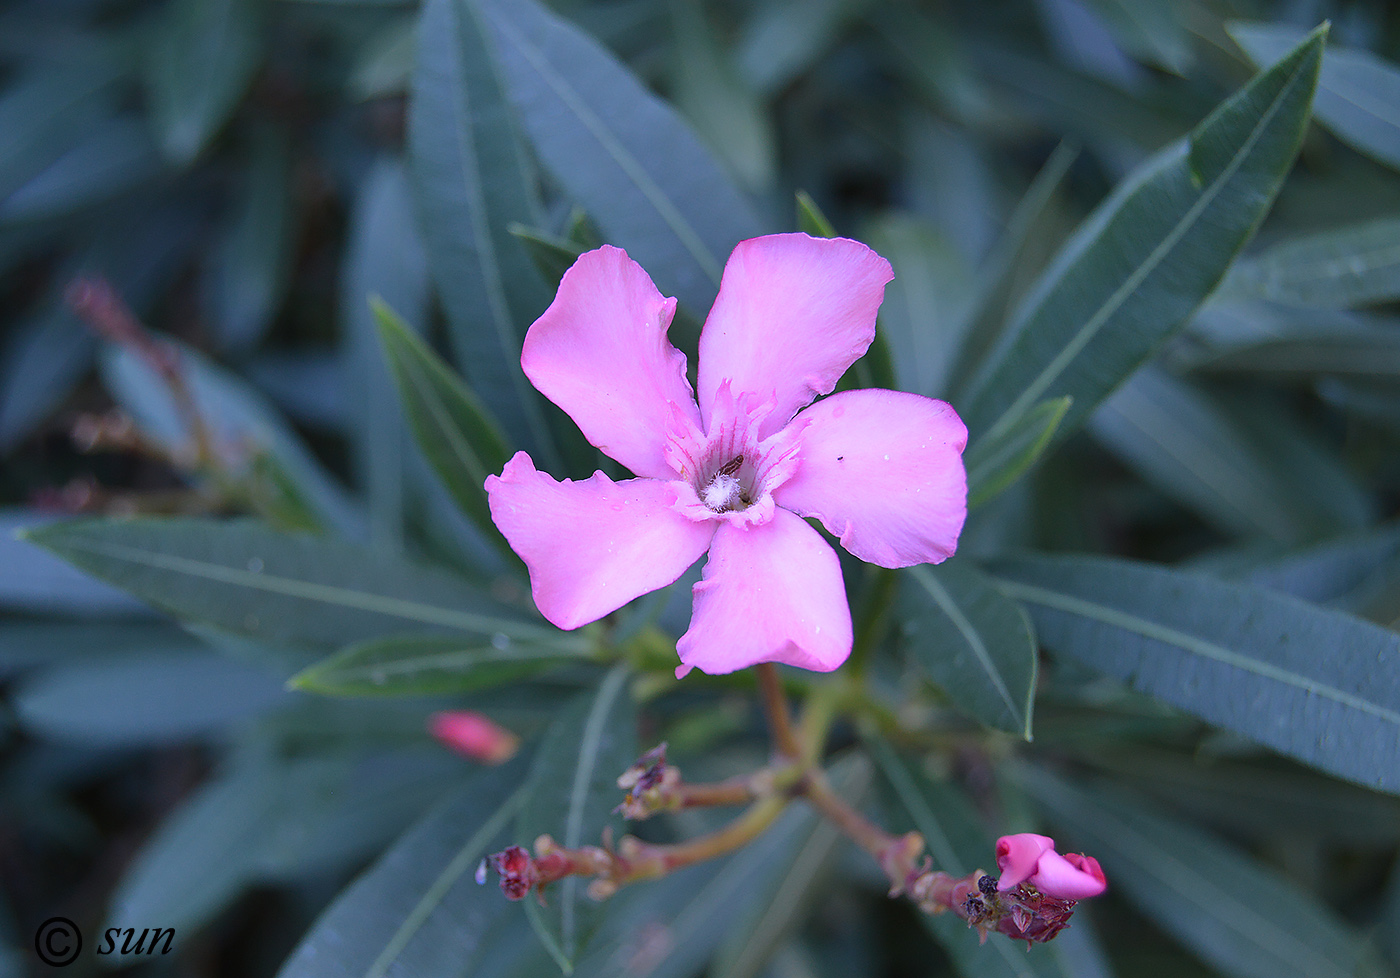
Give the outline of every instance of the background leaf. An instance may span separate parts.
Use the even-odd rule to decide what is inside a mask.
[[[628,673],[624,667],[616,667],[606,675],[597,690],[584,695],[555,722],[543,739],[529,775],[526,800],[517,825],[518,842],[529,845],[541,834],[550,834],[557,843],[568,848],[599,844],[605,825],[619,831],[622,819],[613,813],[623,796],[615,781],[638,758],[635,706],[627,687]],[[599,923],[604,908],[585,895],[586,881],[572,875],[551,886],[545,907],[529,901],[525,908],[538,935],[561,968],[568,974]]]
[[[553,467],[559,463],[540,402],[519,366],[524,330],[547,307],[550,295],[521,243],[508,231],[513,222],[537,228],[542,222],[535,181],[504,98],[503,83],[480,8],[470,0],[429,0],[420,21],[409,131],[409,151],[421,223],[448,320],[455,357],[473,386],[501,418],[513,443]]]
[[[665,295],[674,295],[696,315],[708,309],[716,293],[723,264],[736,243],[759,232],[759,224],[746,201],[675,112],[644,89],[633,76],[593,40],[531,0],[474,0],[490,22],[508,92],[543,163],[574,199],[594,218],[610,240],[623,248],[646,269]]]
[[[330,539],[280,533],[252,521],[219,522],[175,519],[142,519],[125,521],[86,520],[52,525],[29,533],[28,538],[86,570],[180,617],[274,644],[334,648],[377,634],[402,632],[404,628],[428,626],[478,635],[552,639],[556,631],[480,593],[468,582],[449,573]]]
[[[901,640],[922,671],[945,690],[957,708],[989,726],[1030,739],[1033,696],[1037,673],[1037,649],[1028,618],[1017,604],[1004,596],[979,570],[964,559],[955,558],[938,565],[921,565],[907,569],[901,576]]]
[[[261,0],[169,0],[156,26],[147,64],[147,88],[162,149],[171,161],[186,165],[196,157],[227,119],[255,73],[260,58]]]
[[[1027,606],[1041,641],[1056,653],[1077,660],[1207,720],[1339,776],[1382,790],[1400,793],[1400,689],[1391,680],[1400,666],[1400,636],[1365,622],[1273,593],[1228,585],[1200,576],[1106,558],[1029,556],[997,562],[992,568],[1001,590]]]
[[[1074,399],[1059,429],[1061,436],[1071,430],[1205,300],[1264,215],[1292,163],[1303,133],[1315,85],[1324,34],[1316,33],[1279,63],[1260,75],[1203,121],[1187,140],[1170,146],[1133,174],[1080,227],[1019,310],[1000,345],[970,388],[961,412],[975,438],[1000,435],[1044,398],[1069,395]]]
[[[1364,50],[1329,43],[1320,74],[1316,110],[1318,120],[1341,139],[1362,152],[1393,168],[1400,168],[1400,120],[1395,116],[1394,107],[1400,103],[1400,70],[1391,63]],[[1305,31],[1286,25],[1237,22],[1228,25],[1229,33],[1256,63],[1266,63],[1275,59],[1301,40]]]
[[[574,642],[515,641],[500,633],[484,641],[433,635],[403,635],[356,643],[295,675],[289,684],[307,691],[330,695],[422,695],[473,691],[522,680],[564,664],[588,661],[587,651]]]

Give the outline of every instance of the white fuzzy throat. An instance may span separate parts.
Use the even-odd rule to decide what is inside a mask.
[[[701,497],[705,505],[714,512],[724,512],[737,508],[743,501],[743,491],[737,476],[721,472],[702,490]]]

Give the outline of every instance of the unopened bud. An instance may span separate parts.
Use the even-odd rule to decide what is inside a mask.
[[[474,711],[443,711],[431,715],[427,729],[436,739],[459,754],[487,764],[499,764],[512,757],[519,748],[519,738],[482,714]]]

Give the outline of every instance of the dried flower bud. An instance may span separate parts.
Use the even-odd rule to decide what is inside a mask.
[[[539,875],[534,860],[526,850],[519,846],[512,846],[488,857],[490,864],[500,877],[500,886],[502,891],[509,900],[516,901],[523,899],[539,881]]]

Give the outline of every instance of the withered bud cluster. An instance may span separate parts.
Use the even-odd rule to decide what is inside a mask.
[[[1028,945],[1050,941],[1068,925],[1078,901],[1048,897],[1026,882],[1003,892],[998,889],[996,879],[979,869],[962,878],[926,869],[909,881],[905,891],[923,911],[935,914],[952,912],[976,928],[984,943],[988,933],[995,931],[1017,940],[1025,940]]]

